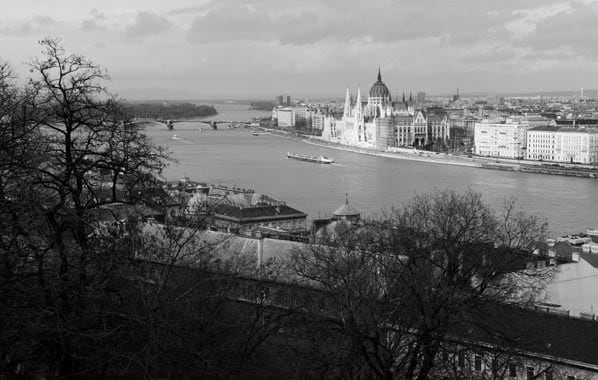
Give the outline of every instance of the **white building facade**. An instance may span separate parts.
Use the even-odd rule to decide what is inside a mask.
[[[527,131],[527,159],[571,163],[591,164],[592,165],[598,164],[598,128],[572,127],[537,127]]]
[[[277,125],[280,127],[295,127],[295,113],[293,109],[289,107],[284,108],[275,108],[273,111],[273,116],[277,121]]]
[[[474,150],[475,154],[483,156],[506,158],[526,158],[527,130],[531,128],[528,124],[509,123],[508,119],[506,123],[479,122],[475,123],[474,132]]]
[[[296,126],[299,121],[304,121],[307,128],[311,128],[312,117],[316,112],[305,106],[298,106],[296,107],[275,107],[272,112],[272,118],[276,120],[279,127],[292,127]]]

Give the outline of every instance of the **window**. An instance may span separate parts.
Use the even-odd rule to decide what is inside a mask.
[[[533,380],[534,378],[534,368],[532,367],[527,367],[527,373],[526,371],[527,376],[527,380]]]
[[[553,374],[552,370],[547,370],[545,373],[545,380],[554,380]]]
[[[510,363],[509,366],[509,376],[512,377],[517,377],[517,368],[516,364],[512,363]]]
[[[465,366],[465,356],[463,351],[461,351],[458,356],[458,365],[460,368],[464,368]]]
[[[565,379],[570,380],[576,380],[576,377],[572,375],[570,375]]]
[[[482,363],[481,356],[477,355],[476,354],[475,359],[474,366],[476,371],[481,371],[482,367]]]

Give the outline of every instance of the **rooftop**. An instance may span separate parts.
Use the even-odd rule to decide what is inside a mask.
[[[336,216],[360,216],[360,212],[356,209],[354,207],[350,206],[348,201],[348,197],[347,196],[346,202],[336,210],[334,211],[333,215]]]
[[[539,126],[530,129],[530,131],[544,131],[553,132],[576,133],[583,133],[583,132],[587,133],[598,134],[598,127],[594,128],[593,127],[573,126]]]
[[[257,205],[253,207],[242,207],[237,205],[227,204],[218,204],[215,209],[215,215],[222,217],[226,217],[239,220],[252,220],[292,218],[306,218],[307,214],[304,213],[286,205]]]

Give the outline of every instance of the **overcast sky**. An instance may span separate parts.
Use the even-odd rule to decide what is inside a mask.
[[[461,92],[528,92],[598,87],[598,0],[566,1],[538,0],[307,0],[300,1],[258,0],[252,2],[237,0],[101,0],[0,0],[0,59],[9,62],[23,77],[28,75],[22,63],[39,54],[38,40],[47,36],[61,38],[67,51],[84,54],[107,69],[112,79],[108,85],[111,90],[129,98],[137,97],[140,88],[150,98],[196,95],[203,97],[252,96],[270,97],[280,93],[298,96],[333,95],[342,97],[347,86],[368,90],[381,66],[383,79],[392,93],[425,91],[430,94],[453,93],[458,86]]]

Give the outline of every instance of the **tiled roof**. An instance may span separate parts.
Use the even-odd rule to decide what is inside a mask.
[[[240,207],[228,204],[221,204],[215,207],[215,215],[218,217],[224,217],[241,220],[256,219],[262,220],[272,219],[295,218],[306,218],[307,214],[285,205],[271,206],[273,205],[260,205],[253,207]]]
[[[542,312],[505,305],[492,305],[486,307],[483,312],[470,316],[474,319],[460,326],[458,335],[493,345],[501,345],[499,339],[495,338],[497,333],[508,341],[512,341],[520,351],[550,356],[556,358],[566,359],[598,366],[598,322],[562,316],[557,314]],[[485,326],[477,329],[476,325]]]
[[[133,219],[139,218],[156,217],[162,216],[163,213],[150,207],[140,204],[133,204],[114,203],[105,205],[93,211],[98,221],[119,221],[132,218]]]
[[[598,119],[555,119],[556,123],[560,125],[574,125],[572,124],[579,125],[598,125]]]
[[[598,254],[594,253],[590,253],[582,252],[578,255],[595,268],[598,268]]]
[[[530,128],[529,131],[545,131],[554,132],[559,130],[561,128],[557,126],[538,126],[536,127]]]
[[[360,212],[356,209],[348,204],[348,202],[347,202],[341,206],[336,210],[334,211],[333,215],[336,216],[359,216]]]

